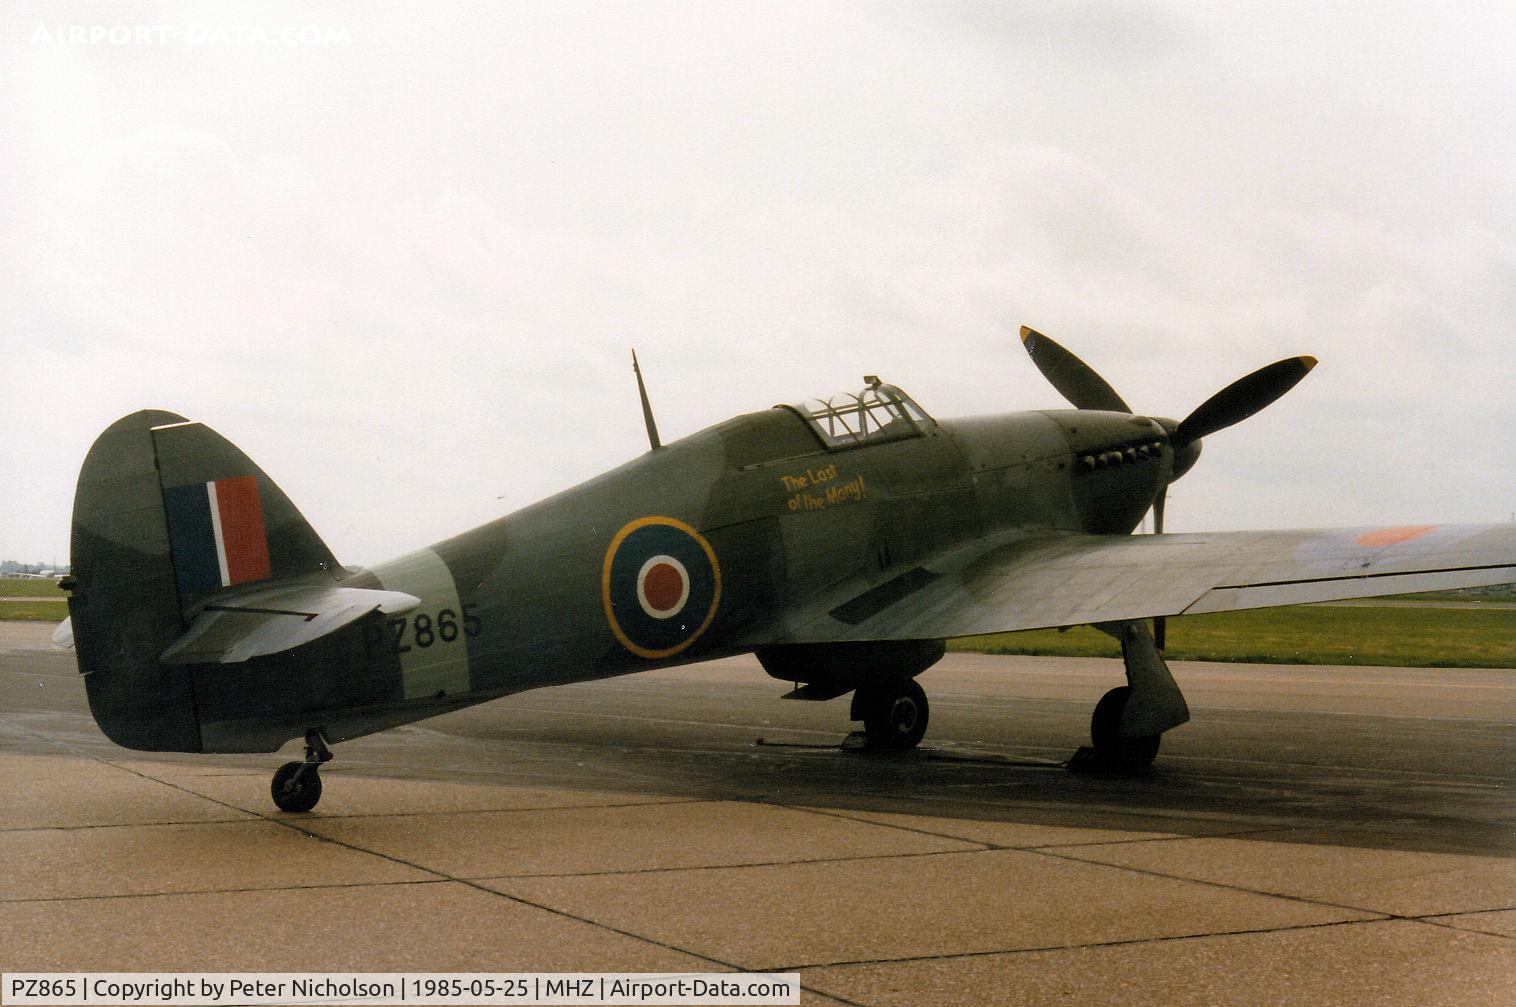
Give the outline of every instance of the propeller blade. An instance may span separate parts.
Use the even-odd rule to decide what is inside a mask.
[[[1161,653],[1165,650],[1166,638],[1166,617],[1160,616],[1154,618],[1154,628],[1153,632],[1155,647]]]
[[[1249,417],[1271,404],[1296,385],[1318,363],[1313,356],[1299,356],[1285,359],[1262,368],[1232,383],[1204,402],[1180,423],[1172,439],[1176,450]]]
[[[1054,387],[1076,408],[1131,413],[1131,409],[1105,380],[1075,355],[1048,337],[1026,326],[1021,326],[1019,335],[1033,362]]]

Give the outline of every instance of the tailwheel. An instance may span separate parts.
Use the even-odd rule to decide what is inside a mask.
[[[919,684],[912,678],[899,678],[868,684],[857,689],[856,708],[864,723],[868,746],[877,749],[902,750],[913,748],[920,742],[926,732],[929,710],[927,698]]]
[[[282,765],[274,774],[271,784],[272,799],[279,809],[286,812],[301,813],[311,811],[319,801],[323,789],[317,764],[295,761]]]
[[[305,761],[286,763],[277,770],[271,781],[271,797],[280,810],[292,813],[302,813],[311,811],[320,800],[322,789],[318,766],[334,758],[319,730],[314,728],[306,731]]]
[[[1161,741],[1161,735],[1126,738],[1120,736],[1119,731],[1122,715],[1131,692],[1130,687],[1124,685],[1110,690],[1101,699],[1093,711],[1091,722],[1091,736],[1096,759],[1102,768],[1123,772],[1134,773],[1143,771],[1150,767],[1157,755]]]

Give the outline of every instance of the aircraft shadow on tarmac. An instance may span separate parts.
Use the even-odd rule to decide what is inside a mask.
[[[851,725],[829,704],[778,701],[771,683],[755,668],[743,670],[693,668],[531,692],[352,741],[342,762],[331,770],[333,788],[346,776],[623,792],[634,795],[719,800],[1192,836],[1266,834],[1273,841],[1516,857],[1516,802],[1510,798],[1516,735],[1496,711],[1489,720],[1196,707],[1196,718],[1173,736],[1165,760],[1139,775],[1070,772],[1064,765],[1084,738],[1088,706],[1084,698],[1030,699],[1001,694],[968,694],[949,676],[936,710],[932,739],[915,751],[851,751],[843,744]],[[108,761],[143,757],[112,746],[95,728],[66,653],[12,652],[4,657],[1,750],[45,755],[66,747]],[[264,772],[278,755],[170,756],[149,757],[219,772],[243,768]],[[1252,672],[1239,665],[1239,684]]]
[[[1087,707],[1081,702],[1017,701],[1018,718],[1004,718],[993,702],[943,710],[932,741],[906,753],[859,750],[845,742],[848,726],[820,704],[778,703],[762,685],[681,692],[634,678],[529,694],[364,740],[354,763],[378,761],[407,776],[444,761],[453,773],[570,788],[612,789],[704,800],[728,800],[1194,836],[1264,832],[1277,841],[1488,855],[1516,855],[1516,809],[1509,788],[1516,739],[1503,723],[1230,710],[1197,719],[1176,735],[1166,761],[1139,775],[1070,771],[1065,765],[1075,753]]]

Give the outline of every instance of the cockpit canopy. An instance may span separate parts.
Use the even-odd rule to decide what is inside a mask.
[[[845,448],[922,435],[937,423],[898,387],[882,383],[875,375],[865,376],[866,387],[859,393],[839,393],[824,401],[816,399],[782,407],[799,414],[828,448]]]

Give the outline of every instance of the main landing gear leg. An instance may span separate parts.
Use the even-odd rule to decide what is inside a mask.
[[[923,737],[927,727],[929,707],[925,692],[913,678],[899,677],[868,683],[859,687],[855,692],[852,711],[853,719],[864,721],[868,747],[876,749],[903,750],[915,747]]]
[[[322,789],[318,766],[334,758],[319,730],[314,728],[307,731],[305,758],[303,762],[289,762],[280,767],[274,775],[271,784],[271,793],[273,801],[280,810],[295,813],[307,812],[313,809],[319,801]]]
[[[1190,715],[1184,698],[1155,644],[1145,621],[1100,624],[1095,627],[1121,641],[1128,685],[1109,690],[1097,705],[1090,720],[1095,767],[1110,771],[1132,773],[1144,771],[1153,763],[1160,746],[1162,733],[1188,721]]]

